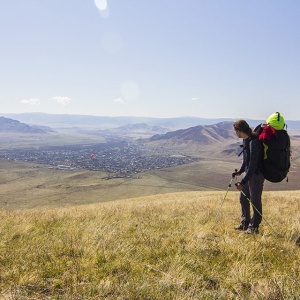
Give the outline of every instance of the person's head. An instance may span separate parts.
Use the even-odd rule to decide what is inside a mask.
[[[253,133],[253,132],[248,123],[244,120],[236,120],[238,121],[234,122],[233,126],[238,136],[238,137],[242,138],[246,138],[252,135]]]

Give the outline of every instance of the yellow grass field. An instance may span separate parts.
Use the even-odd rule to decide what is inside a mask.
[[[300,234],[300,191],[264,192],[263,199],[264,216],[268,222],[262,221],[259,235],[247,235],[232,228],[239,223],[239,210],[238,195],[237,191],[229,191],[225,199],[225,191],[196,191],[188,192],[168,193],[116,201],[67,207],[42,208],[0,211],[0,299],[179,299],[300,299],[300,247],[295,244]]]

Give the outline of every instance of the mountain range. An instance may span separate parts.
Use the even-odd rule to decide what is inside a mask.
[[[31,125],[48,126],[52,128],[60,128],[64,127],[67,128],[75,127],[99,129],[105,129],[116,128],[124,126],[139,124],[146,124],[149,126],[156,126],[170,130],[183,129],[199,125],[210,125],[225,121],[235,121],[232,119],[226,118],[206,119],[208,118],[190,117],[166,118],[136,117],[131,117],[123,116],[117,117],[101,116],[79,115],[57,114],[36,113],[6,114],[0,114],[0,116],[13,119]],[[254,125],[262,121],[253,121]],[[300,127],[300,121],[299,123],[299,129]]]
[[[189,117],[163,118],[139,117],[120,116],[118,117],[103,116],[81,115],[58,114],[36,113],[22,113],[18,114],[14,113],[5,114],[0,112],[0,116],[13,119],[30,125],[47,126],[52,128],[63,127],[75,127],[101,129],[115,128],[129,125],[140,124],[146,124],[149,126],[157,126],[168,129],[169,131],[188,128],[200,125],[211,125],[226,121],[234,122],[237,119],[229,118],[211,118]],[[300,120],[286,120],[289,129],[300,129]],[[265,120],[253,119],[246,119],[249,124],[254,127]]]
[[[75,116],[69,115],[65,121],[62,115],[45,115],[44,123],[40,118],[41,114],[19,114],[20,119],[29,119],[36,122],[29,124],[21,122],[17,120],[4,117],[0,117],[0,132],[19,133],[44,134],[54,132],[53,128],[46,126],[49,125],[50,121],[55,122],[60,118],[60,125],[67,124],[69,125],[77,120],[76,127],[69,127],[75,132],[95,135],[123,137],[133,137],[141,139],[148,142],[156,143],[161,142],[162,145],[177,144],[183,144],[188,142],[192,142],[196,144],[206,145],[223,142],[222,143],[231,141],[236,142],[237,138],[232,126],[234,120],[210,119],[206,123],[217,122],[212,124],[199,125],[200,122],[204,122],[204,119],[198,118],[186,118],[164,119],[144,118],[153,124],[143,123],[126,123],[141,119],[142,118],[119,117],[103,117]],[[113,128],[86,127],[87,122],[90,125],[98,119],[98,126],[109,119],[112,126],[112,119],[115,123],[115,125],[125,123],[125,125],[117,126]],[[175,128],[183,126],[183,124],[194,124],[198,119],[199,123],[195,126],[188,126],[184,128],[174,129]],[[261,122],[251,120],[247,122],[254,127]],[[296,128],[300,128],[300,121],[295,121],[291,124]],[[54,127],[57,131],[60,127]]]
[[[156,126],[151,126],[145,123],[129,124],[115,128],[94,131],[86,129],[76,128],[78,132],[83,133],[103,135],[115,135],[121,137],[130,136],[141,137],[144,141],[151,142],[176,140],[176,143],[185,143],[188,141],[192,141],[198,144],[212,144],[215,142],[223,142],[229,139],[235,139],[236,137],[232,127],[232,122],[227,121],[226,121],[211,125],[199,125],[178,130],[170,131],[166,128],[155,125]],[[30,125],[8,118],[0,117],[0,132],[13,133],[45,134],[51,132],[51,128],[39,125]]]

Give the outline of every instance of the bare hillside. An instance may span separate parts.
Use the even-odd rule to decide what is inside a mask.
[[[21,133],[46,134],[46,132],[42,129],[35,126],[30,126],[24,123],[19,122],[19,121],[3,117],[0,116],[0,133]]]
[[[236,137],[233,130],[232,126],[232,122],[222,122],[217,124],[211,125],[201,126],[201,125],[180,130],[169,132],[165,134],[158,135],[154,135],[150,140],[151,142],[158,141],[169,141],[171,142],[175,140],[179,142],[184,143],[187,141],[194,141],[194,142],[202,145],[211,144],[217,142],[223,142],[227,139],[233,139]]]

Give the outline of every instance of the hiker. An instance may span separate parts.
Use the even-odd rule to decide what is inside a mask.
[[[261,198],[264,184],[264,177],[260,169],[263,153],[263,148],[261,142],[257,139],[257,135],[253,131],[245,120],[238,120],[233,125],[234,128],[238,137],[243,139],[243,160],[240,169],[231,174],[233,178],[239,175],[244,174],[243,178],[236,185],[237,190],[241,191],[239,199],[240,201],[242,214],[241,215],[241,223],[234,229],[239,230],[245,230],[247,234],[259,233],[259,226],[262,220],[262,202]],[[250,200],[251,200],[253,212],[252,219],[250,215]]]

